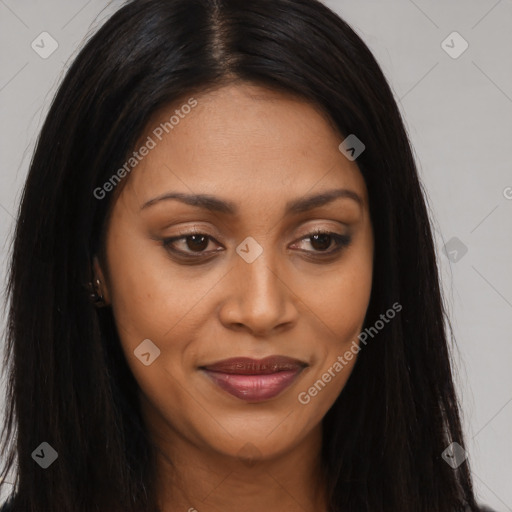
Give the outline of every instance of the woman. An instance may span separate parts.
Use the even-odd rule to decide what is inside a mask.
[[[316,0],[135,0],[126,4],[89,40],[67,73],[44,124],[27,179],[16,229],[9,282],[9,403],[4,435],[5,475],[18,457],[16,493],[6,511],[238,511],[477,511],[453,385],[431,227],[409,142],[391,90],[369,49],[345,22]],[[16,445],[8,444],[16,427]]]

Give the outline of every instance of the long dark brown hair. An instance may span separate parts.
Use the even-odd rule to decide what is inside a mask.
[[[398,301],[404,309],[360,354],[350,379],[323,421],[323,452],[331,512],[448,512],[477,510],[467,461],[454,470],[440,456],[452,440],[464,445],[449,355],[449,343],[429,214],[404,125],[387,81],[367,46],[341,18],[317,0],[132,0],[115,13],[86,43],[67,73],[53,101],[38,140],[25,185],[16,226],[8,285],[9,312],[5,362],[8,372],[7,416],[2,432],[3,476],[16,466],[14,510],[21,512],[155,512],[155,460],[137,403],[137,386],[123,355],[111,310],[94,308],[84,285],[91,280],[91,260],[104,249],[104,232],[114,195],[99,201],[94,194],[126,160],[153,113],[181,97],[201,93],[237,80],[294,93],[324,110],[342,135],[355,134],[367,146],[357,161],[369,193],[371,218],[375,236],[374,282],[365,324],[372,323],[393,304]],[[31,453],[45,441],[58,452],[58,460],[45,470],[35,463]]]

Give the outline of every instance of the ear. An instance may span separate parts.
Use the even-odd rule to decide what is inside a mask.
[[[111,302],[109,288],[105,277],[106,273],[104,273],[97,256],[94,256],[93,261],[93,265],[94,285],[97,286],[96,279],[100,281],[98,292],[102,294],[106,305],[110,305]]]

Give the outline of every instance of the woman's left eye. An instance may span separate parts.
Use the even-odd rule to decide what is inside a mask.
[[[300,240],[308,240],[310,245],[317,248],[313,251],[304,251],[307,252],[313,252],[315,256],[331,255],[338,252],[349,245],[351,242],[351,236],[328,231],[318,230],[310,234]],[[333,243],[335,248],[329,249]]]
[[[197,232],[183,233],[180,236],[168,238],[163,240],[163,245],[165,249],[177,255],[187,258],[200,258],[209,253],[219,252],[219,249],[206,251],[210,241],[217,242],[213,237],[204,233]],[[349,245],[351,241],[351,236],[328,231],[317,230],[300,239],[299,241],[307,241],[315,250],[304,250],[301,252],[311,253],[320,257],[336,253]],[[186,250],[176,248],[175,243],[182,242]],[[334,248],[330,247],[334,244]]]

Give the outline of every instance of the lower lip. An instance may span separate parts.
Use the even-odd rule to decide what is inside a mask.
[[[206,370],[203,370],[213,382],[219,386],[223,390],[240,399],[253,402],[258,401],[263,401],[274,397],[278,395],[291,385],[302,369],[277,372],[270,374],[249,375],[231,374]]]

